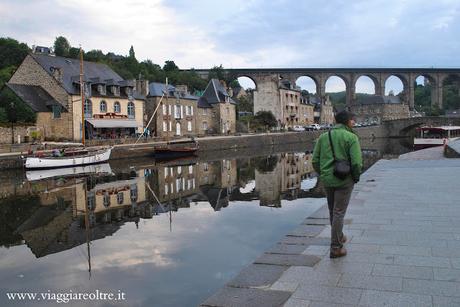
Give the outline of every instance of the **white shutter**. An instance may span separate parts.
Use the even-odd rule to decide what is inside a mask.
[[[165,121],[163,121],[163,131],[166,132],[167,130],[167,122]]]
[[[191,114],[189,115],[193,116],[193,106],[190,107]]]
[[[183,107],[184,106],[180,105],[180,118],[183,118]]]
[[[192,130],[192,122],[190,121],[188,121],[187,124],[188,131],[191,132]]]
[[[172,105],[169,105],[168,107],[169,111],[169,115],[172,115]]]
[[[167,109],[166,105],[162,104],[164,105],[162,105],[163,115],[166,115],[167,111]]]
[[[172,131],[172,123],[173,122],[169,121],[169,131]]]

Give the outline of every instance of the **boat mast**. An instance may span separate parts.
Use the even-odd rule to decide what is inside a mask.
[[[85,100],[84,93],[83,74],[83,52],[81,46],[80,49],[80,90],[82,114],[81,131],[82,132],[81,139],[82,145],[85,146],[85,121],[84,106]]]

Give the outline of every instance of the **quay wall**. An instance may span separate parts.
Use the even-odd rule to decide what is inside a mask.
[[[199,156],[209,157],[222,156],[227,156],[232,153],[236,157],[256,150],[260,154],[280,152],[284,150],[299,149],[299,145],[306,150],[312,150],[313,142],[323,131],[309,131],[305,132],[272,133],[234,136],[224,136],[196,138],[199,144]],[[151,156],[153,145],[158,143],[143,143],[134,145],[130,144],[116,145],[112,151],[111,160]],[[0,169],[22,168],[21,151],[26,151],[26,148],[18,147],[13,147],[8,150],[12,153],[0,155]],[[386,129],[382,126],[360,127],[356,131],[362,141],[386,137]],[[20,146],[25,144],[17,144]]]

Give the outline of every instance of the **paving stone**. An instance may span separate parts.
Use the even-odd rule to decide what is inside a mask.
[[[456,282],[442,281],[427,280],[407,279],[403,279],[403,292],[407,292],[414,293],[430,295],[447,296],[451,296],[460,297],[460,283]]]
[[[311,245],[305,249],[302,253],[302,254],[309,255],[323,256],[328,254],[330,250],[330,248],[329,246]]]
[[[460,282],[460,271],[459,269],[455,269],[447,268],[449,269],[439,268],[434,268],[434,279],[436,280],[451,281]]]
[[[240,307],[244,306],[251,307],[262,306],[260,307],[272,306],[274,307],[283,305],[292,294],[289,292],[283,291],[252,289],[224,287],[201,304],[201,306],[217,306]]]
[[[311,301],[309,307],[353,307],[356,305],[343,304],[339,304],[324,302],[315,301]]]
[[[306,218],[302,224],[309,225],[329,225],[330,223],[329,218],[317,218],[313,219],[311,218]]]
[[[342,258],[335,259],[332,261],[349,263],[351,262],[358,263],[362,262],[363,263],[372,263],[389,264],[393,264],[394,262],[395,255],[385,254],[372,254],[357,252],[348,252],[347,256]]]
[[[363,290],[359,289],[343,288],[322,286],[300,285],[298,289],[292,294],[292,298],[302,299],[307,300],[319,301],[329,303],[344,304],[357,305]]]
[[[325,226],[317,225],[300,225],[295,229],[287,234],[289,236],[302,236],[313,237],[317,235],[322,232],[325,228]]]
[[[444,257],[449,257],[453,258],[456,257],[460,257],[460,247],[447,247],[443,248],[432,248],[432,254],[433,256]]]
[[[301,254],[306,250],[306,246],[305,245],[287,244],[280,244],[278,243],[276,244],[266,251],[266,253],[281,254]]]
[[[264,254],[256,259],[254,263],[259,264],[266,264],[286,266],[309,266],[311,267],[321,260],[319,257],[310,255],[295,255],[273,254]]]
[[[432,300],[430,295],[422,295],[403,293],[398,293],[386,291],[365,290],[362,295],[358,306],[371,306],[375,307],[382,306],[396,306],[407,307],[411,306],[416,307],[425,307],[423,306],[432,307]]]
[[[347,229],[351,229],[370,230],[379,230],[383,225],[375,224],[357,223],[353,223],[349,225],[345,225],[344,227],[345,231]]]
[[[382,253],[389,254],[406,255],[425,256],[431,256],[431,247],[412,246],[390,245],[382,245],[380,249],[381,254]]]
[[[402,278],[397,277],[375,276],[344,273],[340,279],[338,285],[339,287],[352,288],[367,289],[387,291],[402,291]]]
[[[347,273],[367,275],[371,274],[373,268],[373,264],[365,263],[346,263],[342,261],[335,261],[328,258],[324,258],[314,267],[315,271],[322,272],[326,274],[336,274]]]
[[[285,266],[270,265],[258,264],[251,264],[245,268],[233,279],[226,285],[236,287],[245,287],[247,288],[252,287],[263,288],[267,288],[279,279],[279,278],[286,269]]]
[[[304,300],[291,298],[282,306],[285,307],[309,307],[310,305],[310,301],[306,300]]]
[[[324,205],[319,208],[319,209],[309,216],[309,218],[318,219],[316,218],[327,219],[329,218],[329,211],[327,205]]]
[[[346,246],[347,251],[355,253],[356,252],[372,254],[375,254],[380,252],[380,248],[381,246],[377,244],[359,244],[347,243]]]
[[[326,238],[310,237],[298,237],[286,236],[278,243],[284,244],[288,244],[307,245],[319,245],[330,246],[330,239]]]
[[[404,255],[406,256],[395,255],[394,265],[395,264],[416,266],[431,267],[451,268],[451,263],[449,258],[437,257],[411,256]]]
[[[277,281],[268,289],[273,290],[277,290],[281,291],[294,292],[297,288],[299,285],[299,283],[293,282],[289,282]]]
[[[291,282],[298,283],[304,285],[308,284],[315,285],[332,286],[336,286],[339,279],[341,275],[340,273],[335,273],[318,271],[310,267],[296,266],[290,266],[282,275],[279,280],[285,282]]]
[[[444,296],[444,297],[437,296],[433,296],[433,306],[436,307],[456,307],[460,306],[460,297],[448,297]]]
[[[400,277],[420,279],[429,279],[427,280],[433,279],[433,268],[429,267],[406,266],[400,265],[375,264],[373,268],[372,275],[379,276]]]

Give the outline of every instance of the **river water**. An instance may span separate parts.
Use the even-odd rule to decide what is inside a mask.
[[[72,306],[196,306],[215,292],[258,256],[325,203],[323,191],[312,170],[310,146],[297,145],[259,156],[255,153],[212,153],[193,158],[171,161],[155,161],[151,159],[123,160],[85,168],[45,172],[3,171],[0,177],[0,305],[37,306],[55,304],[59,295],[69,295],[76,300],[68,302]],[[382,157],[408,151],[397,141],[382,140],[362,146],[366,168]],[[21,301],[9,299],[14,292],[38,293],[37,299]],[[74,295],[90,294],[94,296],[98,293],[113,293],[115,300],[82,298]]]

